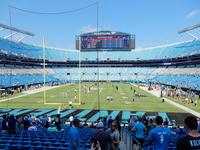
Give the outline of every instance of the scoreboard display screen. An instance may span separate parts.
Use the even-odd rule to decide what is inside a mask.
[[[130,50],[135,48],[135,37],[129,34],[125,34],[114,32],[110,32],[106,31],[108,32],[99,32],[98,34],[92,33],[94,34],[84,34],[79,37],[76,42],[76,48],[82,50],[82,51],[87,50],[85,51],[98,50]]]

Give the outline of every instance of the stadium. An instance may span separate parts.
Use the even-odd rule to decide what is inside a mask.
[[[0,23],[0,33],[6,32],[4,35],[0,34],[0,116],[2,123],[6,116],[15,116],[17,121],[16,131],[11,134],[3,133],[4,129],[1,123],[0,149],[70,149],[69,123],[76,119],[88,125],[94,124],[97,126],[104,121],[109,123],[109,119],[120,121],[120,130],[121,140],[120,149],[154,149],[153,143],[144,142],[144,145],[133,136],[133,131],[129,130],[132,122],[139,118],[150,120],[154,120],[157,116],[161,116],[163,120],[167,121],[167,125],[171,132],[172,138],[170,139],[168,149],[175,150],[177,140],[187,134],[184,130],[184,120],[187,116],[200,117],[200,41],[198,37],[190,32],[200,29],[200,24],[191,25],[178,31],[178,34],[186,34],[191,35],[192,39],[179,42],[175,42],[147,48],[137,48],[137,35],[128,32],[112,30],[99,30],[97,20],[97,31],[82,33],[73,36],[75,49],[67,49],[48,46],[48,39],[42,38],[42,44],[38,45],[27,42],[23,39],[26,37],[34,38],[35,34],[28,30],[14,26],[10,20],[10,24]],[[82,127],[79,129],[80,135],[79,149],[90,149],[92,133],[91,128]],[[25,117],[32,118],[38,118],[41,122],[39,123],[37,131],[27,131],[18,125]],[[59,127],[62,126],[62,130],[50,132],[44,129],[41,124],[45,117],[51,118],[52,125],[57,126],[55,120],[59,117]],[[27,11],[12,6],[8,6],[14,10]],[[40,12],[28,11],[36,14]],[[99,5],[98,2],[91,5]],[[35,124],[31,120],[30,124]]]

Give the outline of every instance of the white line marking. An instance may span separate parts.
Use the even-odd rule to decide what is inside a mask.
[[[42,88],[34,90],[32,90],[23,95],[19,95],[19,96],[12,97],[5,99],[0,100],[0,102],[4,102],[7,101],[12,100],[23,97],[37,93],[41,92],[45,89],[44,88],[43,86]],[[52,89],[64,86],[65,86],[67,85],[62,85],[60,86],[46,87],[45,88],[46,91]]]
[[[187,107],[173,101],[167,98],[164,98],[167,103],[168,101],[168,103],[177,107],[185,111],[186,112],[190,113],[198,117],[200,117],[200,113],[193,110]],[[154,91],[156,90],[148,91],[149,90],[145,87],[141,87],[140,85],[140,89],[141,89],[157,97],[160,97],[160,91]]]

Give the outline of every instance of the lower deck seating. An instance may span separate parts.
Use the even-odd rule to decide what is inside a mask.
[[[69,146],[69,127],[65,127],[64,131],[56,132],[49,132],[43,129],[44,130],[34,131],[29,131],[23,130],[16,133],[15,135],[3,134],[0,135],[0,149],[7,149],[18,150],[16,149],[25,150],[59,150],[67,150]],[[83,128],[79,129],[81,139],[80,140],[80,149],[88,150],[90,149],[90,145],[91,129],[89,128]]]

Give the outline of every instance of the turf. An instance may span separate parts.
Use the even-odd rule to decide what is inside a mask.
[[[75,109],[96,109],[100,108],[102,110],[127,110],[134,111],[157,112],[184,112],[178,108],[167,103],[161,103],[160,99],[140,89],[139,88],[128,83],[113,83],[109,82],[99,83],[100,91],[99,98],[100,98],[98,102],[98,93],[97,86],[94,82],[90,83],[81,83],[81,90],[79,91],[79,85],[77,84],[68,84],[52,89],[46,91],[46,104],[44,104],[44,92],[40,92],[22,97],[13,99],[5,102],[1,102],[0,105],[1,108],[57,108],[61,106],[61,108],[69,108],[69,100],[76,104],[79,100],[79,93],[80,92],[81,101],[86,104],[74,106]],[[112,96],[113,98],[112,102],[107,101],[107,96]],[[134,94],[134,88],[136,93],[141,95],[141,97],[137,97],[133,96]],[[89,93],[86,92],[86,87],[91,89]],[[117,91],[116,86],[119,86],[118,90]],[[49,103],[56,103],[54,104],[47,104]],[[59,103],[66,103],[61,105]],[[134,97],[134,102],[133,100]]]

